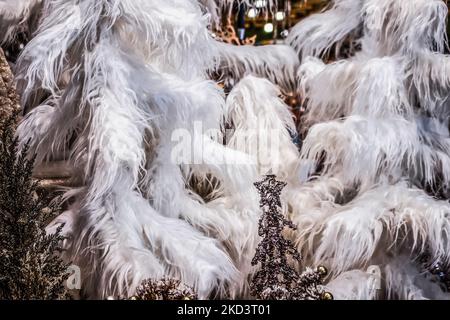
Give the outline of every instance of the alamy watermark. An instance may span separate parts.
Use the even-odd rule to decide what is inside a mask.
[[[66,288],[70,290],[80,290],[81,288],[81,270],[79,266],[75,265],[70,265],[67,269],[66,271],[69,275],[67,280],[66,281]]]
[[[283,151],[282,138],[291,138],[286,129],[266,129],[264,125],[256,123],[255,127],[249,128],[226,129],[222,131],[218,129],[204,129],[202,121],[196,121],[191,129],[183,128],[179,128],[172,131],[171,140],[172,145],[171,162],[175,164],[182,165],[212,164],[217,165],[249,165],[261,167],[274,167],[282,165],[286,160],[282,158]]]

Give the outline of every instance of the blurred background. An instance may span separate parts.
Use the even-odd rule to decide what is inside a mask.
[[[252,39],[256,45],[274,44],[280,41],[287,36],[290,28],[302,19],[311,14],[322,10],[325,6],[331,2],[330,0],[279,0],[279,5],[277,10],[272,12],[264,9],[267,5],[267,0],[257,0],[254,7],[248,8],[245,4],[235,5],[229,14],[231,18],[229,22],[231,22],[239,39]],[[226,21],[222,22],[225,26]],[[227,15],[225,14],[225,20]]]
[[[238,38],[246,44],[251,44],[262,45],[279,43],[288,35],[289,29],[302,19],[314,13],[319,12],[329,5],[333,1],[329,0],[278,0],[279,4],[278,9],[272,12],[263,9],[267,6],[267,0],[257,0],[254,7],[250,8],[243,4],[234,6],[228,14],[230,18],[228,21],[233,27]],[[448,28],[449,35],[450,33],[450,24]],[[445,0],[449,6],[449,0]],[[226,24],[227,20],[222,22]],[[228,16],[225,12],[224,16]]]

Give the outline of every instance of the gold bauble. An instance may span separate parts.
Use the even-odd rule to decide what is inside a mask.
[[[319,266],[317,269],[317,272],[323,277],[325,277],[328,273],[328,272],[327,268],[323,266]]]
[[[334,299],[333,295],[329,292],[323,292],[321,296],[321,300],[334,300]]]

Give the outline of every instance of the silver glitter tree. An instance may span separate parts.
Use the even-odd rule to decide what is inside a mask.
[[[285,227],[295,230],[296,228],[291,221],[285,219],[281,211],[281,203],[280,196],[282,189],[286,186],[285,182],[276,181],[275,175],[266,175],[263,180],[254,184],[258,190],[260,197],[260,206],[263,212],[259,222],[259,228],[258,232],[262,239],[257,248],[256,253],[252,261],[252,265],[260,264],[260,268],[254,276],[251,283],[251,290],[253,295],[259,299],[268,300],[309,300],[332,299],[332,294],[322,291],[321,284],[327,273],[326,268],[320,267],[316,270],[308,269],[300,275],[297,272],[288,262],[289,257],[295,261],[300,262],[301,257],[291,241],[284,238],[282,232]]]

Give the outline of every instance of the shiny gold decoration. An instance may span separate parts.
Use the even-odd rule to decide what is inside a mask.
[[[321,300],[334,300],[334,299],[333,295],[329,292],[323,292],[321,296]]]
[[[317,268],[317,272],[323,277],[327,276],[328,275],[328,271],[326,267],[322,266],[320,266]]]

